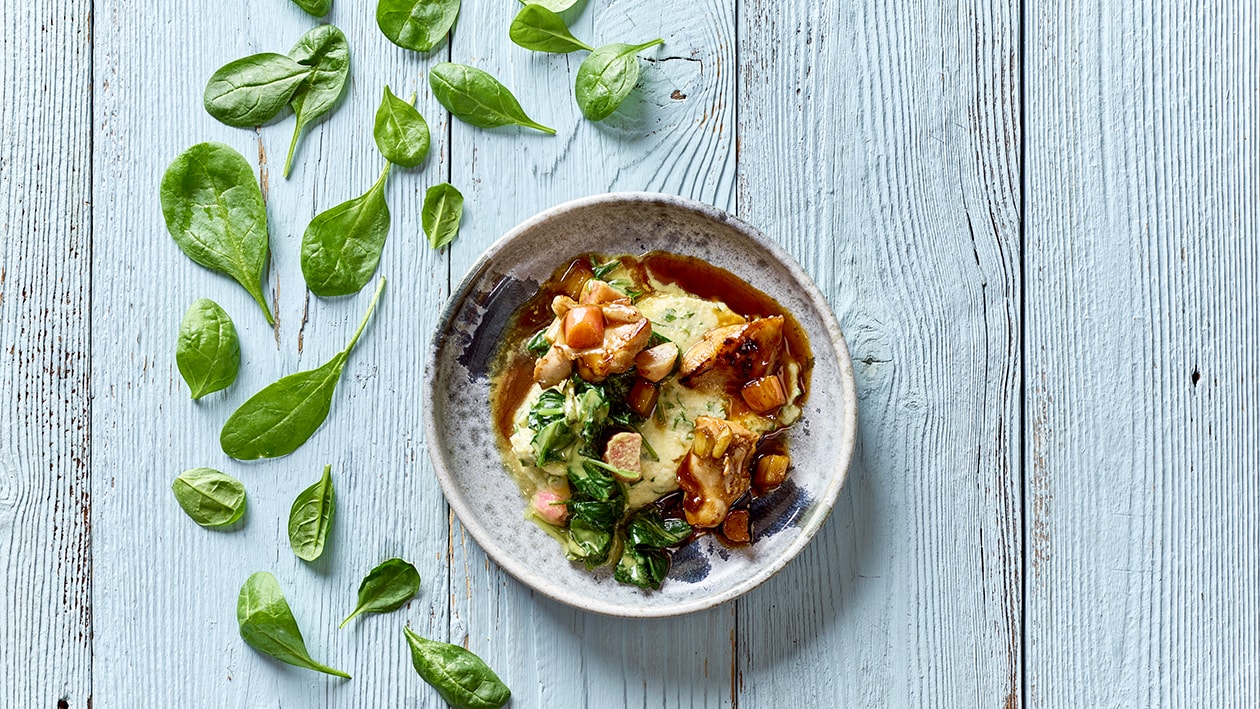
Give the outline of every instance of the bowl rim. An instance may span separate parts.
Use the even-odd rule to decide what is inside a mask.
[[[795,559],[821,528],[831,512],[847,479],[856,447],[857,425],[856,383],[850,354],[832,307],[813,280],[782,246],[748,223],[716,207],[681,196],[641,191],[602,193],[573,199],[547,208],[512,227],[486,249],[465,274],[443,308],[427,349],[423,388],[426,446],[445,500],[484,552],[519,583],[562,604],[607,616],[633,618],[654,618],[678,616],[713,608],[740,597],[770,579]],[[587,599],[566,596],[561,588],[553,587],[546,578],[522,564],[492,542],[493,536],[463,499],[451,492],[458,489],[437,446],[439,432],[431,402],[436,401],[436,359],[446,340],[445,336],[464,302],[496,256],[508,244],[536,226],[564,214],[602,204],[627,202],[651,203],[690,211],[731,227],[752,240],[784,266],[808,298],[827,331],[842,385],[841,399],[844,406],[837,452],[829,484],[818,499],[824,509],[807,521],[796,538],[777,557],[751,575],[722,592],[667,607],[628,608],[624,606],[601,606]]]

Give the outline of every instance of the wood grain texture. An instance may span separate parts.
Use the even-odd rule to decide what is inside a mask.
[[[574,80],[584,52],[560,56],[531,53],[507,41],[507,30],[519,5],[498,0],[464,0],[460,23],[451,42],[452,60],[488,70],[514,91],[532,118],[559,131],[556,137],[519,129],[479,130],[457,122],[452,125],[452,181],[468,198],[463,231],[452,249],[452,276],[455,283],[488,245],[517,223],[550,206],[579,196],[617,190],[649,190],[681,194],[731,209],[734,192],[735,107],[734,7],[719,0],[684,3],[647,3],[624,0],[589,0],[567,15],[575,35],[593,45],[665,38],[665,45],[646,53],[641,83],[617,112],[599,124],[584,120],[572,97]],[[455,521],[452,528],[452,634],[502,672],[514,690],[514,707],[708,706],[731,706],[734,613],[731,606],[684,618],[648,622],[611,619],[575,610],[531,593],[492,563]]]
[[[1140,4],[1065,3],[1031,7],[1026,26],[1029,52],[1027,285],[1028,399],[1028,703],[1032,706],[1254,706],[1260,698],[1260,427],[1256,351],[1260,304],[1255,272],[1260,259],[1260,16],[1254,3]]]
[[[784,243],[816,279],[836,309],[855,362],[860,412],[858,454],[833,516],[797,561],[738,604],[739,699],[742,706],[782,706],[785,695],[801,706],[1017,706],[1020,698],[1021,567],[1020,540],[1019,87],[1018,6],[1013,2],[898,4],[782,3],[755,1],[740,5],[739,214]]]
[[[0,5],[0,135],[0,588],[0,668],[0,706],[87,707],[91,700],[92,581],[89,418],[90,330],[87,320],[91,289],[91,97],[90,2],[38,2]]]
[[[447,258],[428,249],[419,224],[424,188],[446,176],[446,125],[421,80],[427,60],[387,43],[363,8],[340,1],[328,19],[345,31],[352,50],[351,80],[341,107],[305,135],[288,181],[280,175],[294,120],[287,115],[256,131],[220,126],[200,108],[205,78],[230,59],[261,51],[287,51],[314,22],[291,2],[159,3],[112,0],[98,4],[95,215],[94,467],[96,536],[95,708],[130,707],[140,700],[163,706],[415,706],[430,692],[413,670],[400,628],[405,622],[427,637],[447,638],[447,511],[425,449],[418,396],[427,343],[447,291]],[[313,215],[368,190],[384,164],[370,133],[384,82],[404,97],[416,90],[436,140],[423,169],[395,169],[386,190],[394,221],[378,274],[390,278],[380,306],[349,361],[326,424],[299,451],[283,459],[246,464],[229,460],[219,449],[219,428],[232,410],[261,387],[283,375],[320,365],[346,344],[367,305],[372,288],[351,297],[323,300],[306,294],[298,261],[300,237]],[[236,283],[191,263],[176,247],[163,226],[157,188],[163,170],[181,150],[204,139],[227,142],[258,166],[267,200],[273,255],[266,291],[277,304],[278,327],[272,330]],[[347,682],[280,664],[247,648],[238,636],[234,605],[242,582],[257,569],[276,573],[314,656],[355,676]],[[173,364],[177,322],[190,301],[203,296],[214,298],[233,316],[242,340],[242,375],[231,388],[193,403]],[[169,482],[183,469],[205,464],[241,478],[248,489],[249,508],[242,528],[225,533],[198,528],[174,503]],[[286,531],[289,508],[297,493],[317,479],[325,463],[331,463],[338,507],[329,546],[319,561],[306,565],[289,550]],[[407,608],[385,616],[365,616],[341,631],[336,624],[353,608],[358,581],[376,564],[393,555],[415,562],[422,575],[422,592]]]

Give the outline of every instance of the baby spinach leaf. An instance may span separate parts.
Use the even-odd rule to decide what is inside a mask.
[[[216,303],[209,299],[203,298],[195,301],[188,309],[180,325],[175,357],[180,374],[188,385],[193,399],[198,399],[207,394],[221,390],[232,384],[238,374],[240,363],[240,350],[239,339],[233,323],[227,313]]]
[[[327,417],[335,388],[350,354],[372,314],[386,282],[383,277],[362,321],[345,349],[319,368],[286,376],[261,390],[238,408],[225,423],[220,436],[221,449],[229,456],[241,460],[279,457],[293,452],[315,433]]]
[[[466,65],[443,62],[431,67],[429,74],[429,83],[436,99],[458,119],[476,127],[491,128],[509,125],[518,125],[554,135],[556,131],[534,121],[527,116],[514,96],[506,87],[485,71]]]
[[[335,494],[330,474],[332,465],[326,465],[320,480],[304,490],[297,496],[291,508],[288,525],[288,532],[291,548],[298,557],[306,561],[314,561],[322,555],[335,511]]]
[[[297,118],[283,173],[288,178],[295,149],[303,130],[333,109],[343,92],[350,67],[349,45],[343,32],[332,24],[325,24],[308,31],[290,51],[289,56],[300,65],[308,68],[309,78],[297,88],[289,101]]]
[[[650,590],[659,589],[670,568],[670,558],[667,552],[658,549],[629,546],[625,549],[614,570],[614,578],[619,582],[633,585]]]
[[[332,0],[294,0],[295,4],[312,16],[318,18],[322,18],[330,12]]]
[[[582,49],[593,51],[592,47],[582,42],[572,35],[563,19],[556,12],[537,4],[526,4],[517,14],[509,29],[509,37],[516,44],[526,49],[539,52],[567,53]]]
[[[376,270],[389,232],[391,216],[385,195],[386,180],[392,164],[387,162],[377,182],[363,195],[340,204],[317,215],[306,229],[302,239],[300,263],[305,282],[312,293],[324,297],[348,295],[361,290],[368,282]]]
[[[246,491],[240,481],[217,470],[202,467],[188,470],[178,476],[172,484],[172,491],[178,503],[193,521],[204,527],[220,527],[233,524],[244,515],[246,504]]]
[[[520,0],[523,5],[536,5],[556,13],[560,13],[569,9],[576,5],[579,0]]]
[[[395,96],[387,85],[375,117],[374,132],[374,139],[379,150],[389,161],[400,166],[410,168],[420,165],[428,154],[430,145],[430,133],[426,121],[412,105],[415,99],[415,93],[405,102]]]
[[[460,9],[460,0],[379,0],[376,11],[376,18],[378,26],[387,39],[398,46],[418,52],[429,52],[447,35],[455,21]]]
[[[261,283],[267,263],[269,247],[265,203],[250,164],[235,149],[220,143],[205,142],[192,146],[178,156],[167,169],[161,181],[160,196],[166,226],[180,249],[196,263],[230,276],[249,292],[263,311],[268,323],[275,324],[264,298]]]
[[[422,227],[432,248],[438,249],[452,242],[458,235],[463,209],[464,199],[461,193],[449,183],[441,183],[427,189],[422,211]]]
[[[638,81],[641,68],[637,53],[663,43],[663,38],[638,45],[631,45],[618,43],[602,46],[587,56],[580,66],[575,82],[575,94],[577,102],[584,116],[593,121],[603,120],[613,113],[625,99]]]
[[[419,592],[421,580],[419,573],[413,565],[397,557],[385,561],[370,571],[363,580],[358,590],[358,602],[352,613],[343,620],[339,627],[343,627],[361,613],[380,613],[391,612],[400,608]]]
[[[232,61],[215,71],[208,82],[204,93],[203,104],[208,113],[221,122],[230,126],[249,127],[260,125],[274,117],[283,109],[299,86],[309,75],[309,68],[284,55],[276,53],[260,53]]]
[[[320,663],[311,658],[291,610],[275,577],[267,572],[256,572],[250,576],[242,587],[238,599],[237,614],[240,635],[247,644],[256,650],[288,664],[350,679],[350,675]]]
[[[511,696],[511,691],[480,657],[460,646],[424,638],[404,626],[404,634],[410,647],[413,665],[424,681],[436,689],[444,701],[453,709],[498,709],[506,704]]]

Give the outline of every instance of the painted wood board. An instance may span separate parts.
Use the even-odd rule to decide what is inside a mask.
[[[0,667],[7,668],[0,682],[0,706],[24,706],[34,696],[46,707],[61,701],[81,707],[90,699],[92,676],[92,570],[90,524],[90,328],[86,317],[91,301],[91,180],[90,27],[87,2],[57,3],[42,1],[0,6],[0,124],[8,127],[0,133],[0,587]]]
[[[1260,296],[1254,277],[1260,221],[1260,16],[1254,4],[1213,2],[1202,5],[1068,3],[1030,7],[1026,25],[1028,54],[1027,396],[1027,703],[1031,706],[1254,706],[1260,694],[1260,523],[1258,386],[1255,354]]]
[[[741,705],[773,706],[787,693],[805,706],[1018,706],[1020,699],[1021,550],[1020,499],[1019,49],[1017,4],[983,1],[964,5],[867,3],[837,4],[751,2],[741,5],[738,214],[781,240],[817,279],[840,318],[855,364],[860,408],[858,454],[831,520],[798,560],[737,606]]]

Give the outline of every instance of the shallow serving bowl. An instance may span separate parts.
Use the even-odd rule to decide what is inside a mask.
[[[492,246],[469,271],[443,314],[430,352],[425,381],[427,443],[445,496],[462,523],[491,558],[522,583],[560,602],[603,614],[631,617],[671,616],[697,611],[729,601],[757,586],[784,567],[816,533],[830,511],[845,480],[855,443],[856,403],[852,364],[836,320],[816,286],[783,249],[753,228],[708,205],[673,196],[645,193],[612,193],[575,200],[553,207],[518,225]],[[754,544],[730,549],[706,534],[676,553],[670,575],[658,592],[616,583],[607,567],[591,572],[565,558],[560,545],[524,516],[526,502],[501,460],[489,407],[491,365],[511,316],[557,268],[583,252],[640,255],[653,249],[697,257],[737,275],[793,313],[808,336],[815,360],[803,419],[789,429],[788,448],[793,463],[787,484],[753,502]]]

